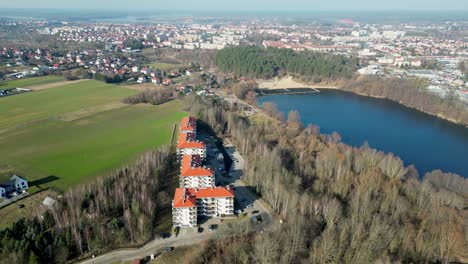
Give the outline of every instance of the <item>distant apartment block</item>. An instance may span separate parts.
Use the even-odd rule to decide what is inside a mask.
[[[196,120],[194,117],[188,116],[190,117],[184,117],[181,122],[180,125],[180,131],[181,133],[185,133],[189,132],[196,133],[197,128],[196,125]]]
[[[201,216],[208,217],[217,217],[234,214],[234,191],[228,186],[226,187],[213,187],[200,189],[196,188],[177,188],[175,194],[173,204],[173,225],[177,227],[195,227],[197,224],[197,217]]]
[[[203,158],[205,158],[206,152],[206,145],[202,142],[196,140],[196,119],[193,117],[184,117],[180,124],[180,131],[179,138],[177,144],[177,153],[180,159],[184,155],[199,155]]]

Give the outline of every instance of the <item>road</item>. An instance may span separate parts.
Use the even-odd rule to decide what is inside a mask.
[[[207,230],[206,226],[213,223],[222,224],[217,217],[202,225],[205,231],[200,233],[193,229],[181,230],[179,236],[165,239],[156,238],[139,248],[114,250],[94,258],[88,259],[82,262],[84,264],[101,264],[114,263],[124,261],[130,261],[134,259],[140,259],[150,255],[160,253],[165,247],[175,247],[198,244],[213,237],[216,233],[216,231],[211,232]],[[228,140],[223,145],[233,161],[233,164],[227,176],[217,175],[222,183],[234,185],[235,198],[243,201],[239,203],[244,212],[252,215],[252,211],[260,211],[255,215],[261,215],[263,219],[264,224],[258,226],[258,229],[262,229],[267,225],[271,227],[275,226],[271,216],[272,212],[271,208],[263,201],[258,198],[246,185],[241,179],[244,168],[244,160],[240,154]],[[219,163],[215,158],[210,158],[208,163],[218,172],[223,163]],[[212,156],[220,152],[214,146],[208,143],[208,153]],[[209,142],[209,136],[205,135],[203,141]]]
[[[99,256],[80,262],[83,264],[105,264],[126,261],[130,261],[136,259],[140,259],[150,255],[160,253],[164,248],[169,247],[175,247],[196,244],[200,243],[212,237],[214,233],[205,232],[203,233],[191,233],[169,238],[163,239],[158,238],[146,244],[142,247],[133,249],[123,249],[115,250]]]

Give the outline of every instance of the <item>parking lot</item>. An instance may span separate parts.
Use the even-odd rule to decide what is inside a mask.
[[[234,188],[235,196],[235,209],[236,215],[249,216],[260,215],[264,218],[271,218],[268,207],[265,203],[258,199],[254,191],[242,181],[244,166],[244,159],[232,144],[227,140],[221,143],[225,151],[217,147],[216,143],[218,139],[205,133],[203,131],[199,133],[199,139],[207,143],[207,154],[206,165],[216,171],[216,185],[230,185]],[[211,224],[222,224],[222,219],[210,219],[201,225],[204,226]],[[225,163],[231,164],[230,168],[225,167]],[[225,162],[225,159],[230,159],[233,163]]]

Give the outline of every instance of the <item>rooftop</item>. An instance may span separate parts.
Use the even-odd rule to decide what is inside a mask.
[[[188,133],[180,133],[179,138],[178,145],[177,143],[177,148],[205,148],[205,144],[202,142],[196,141],[195,137],[196,137],[194,133],[190,132],[186,132]]]
[[[200,166],[201,164],[201,157],[198,155],[184,155],[182,159],[181,170],[181,177],[196,176],[213,176],[213,172],[214,173],[212,169]]]

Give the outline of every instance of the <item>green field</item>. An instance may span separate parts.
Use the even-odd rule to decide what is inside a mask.
[[[61,76],[48,75],[50,76],[45,76],[29,78],[15,80],[9,81],[0,81],[0,89],[5,89],[19,87],[23,88],[35,85],[39,85],[57,82],[64,81],[64,78]]]
[[[174,64],[166,63],[156,62],[148,65],[154,69],[159,69],[165,71],[170,70],[177,69],[183,66],[182,64]]]
[[[96,107],[112,103],[118,102],[122,99],[137,92],[126,88],[90,80],[48,89],[11,96],[0,99],[0,132],[5,129],[46,118],[51,118],[56,117],[62,114]]]
[[[33,185],[38,184],[43,188],[53,186],[63,190],[80,183],[110,172],[131,162],[145,151],[169,143],[174,123],[180,120],[187,113],[181,112],[181,101],[172,101],[158,106],[148,105],[123,105],[119,103],[121,99],[136,92],[129,89],[93,81],[89,81],[10,97],[0,103],[0,128],[9,125],[10,129],[0,131],[0,174],[4,178],[13,172],[19,173],[28,179]],[[28,123],[11,129],[12,125]],[[119,107],[102,107],[114,104]]]

